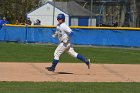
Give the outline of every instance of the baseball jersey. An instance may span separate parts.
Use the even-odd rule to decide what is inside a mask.
[[[69,42],[70,36],[69,38],[69,34],[73,31],[68,27],[70,26],[68,26],[64,23],[60,24],[58,24],[56,29],[57,33],[56,31],[59,41],[62,42],[66,43]]]

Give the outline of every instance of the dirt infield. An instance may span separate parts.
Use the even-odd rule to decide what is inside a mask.
[[[57,67],[56,72],[48,72],[45,68],[46,66],[50,66],[52,64],[48,63],[8,63],[3,62],[1,63],[0,64],[0,81],[25,81],[42,82],[46,81],[55,82],[140,82],[140,65],[138,64],[98,64],[92,64],[90,70],[88,70],[85,64],[81,63],[59,63],[59,65]]]

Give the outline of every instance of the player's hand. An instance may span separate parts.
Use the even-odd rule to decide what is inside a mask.
[[[56,31],[55,34],[52,35],[53,38],[56,38],[58,35],[58,31]]]
[[[68,39],[69,40],[67,36],[68,35],[63,35],[62,38],[63,43],[68,43]]]
[[[68,38],[64,38],[63,41],[63,43],[68,43]]]
[[[56,38],[56,35],[54,34],[51,36],[54,38]]]

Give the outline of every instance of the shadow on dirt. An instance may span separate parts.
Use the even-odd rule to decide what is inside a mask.
[[[57,74],[73,74],[75,73],[63,72],[54,72]]]

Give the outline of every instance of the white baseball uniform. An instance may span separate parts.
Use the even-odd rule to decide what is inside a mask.
[[[60,42],[60,43],[56,49],[54,53],[54,58],[55,60],[59,60],[60,55],[65,51],[67,51],[67,53],[74,57],[77,57],[78,53],[75,52],[70,42],[70,39],[69,34],[72,33],[72,30],[64,23],[60,24],[58,24],[56,30],[55,34],[52,36],[55,37],[57,36]]]

